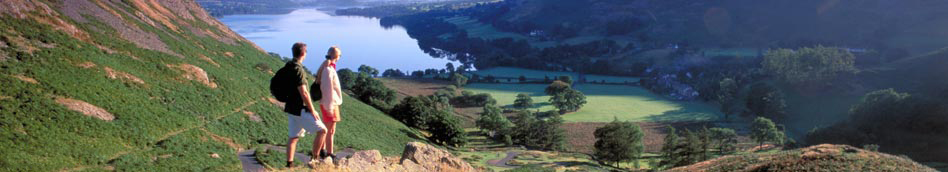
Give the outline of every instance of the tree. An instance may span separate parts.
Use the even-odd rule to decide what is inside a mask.
[[[716,98],[719,103],[720,103],[722,112],[725,116],[725,120],[729,119],[730,114],[734,112],[734,106],[736,97],[738,93],[738,87],[736,81],[731,78],[725,78],[718,82],[718,88]]]
[[[703,147],[704,143],[702,142],[701,138],[697,132],[693,132],[689,129],[685,129],[684,141],[679,143],[675,152],[679,155],[676,156],[680,158],[678,162],[675,166],[683,166],[692,164],[697,162],[702,161],[705,156]]]
[[[751,138],[760,144],[758,146],[762,146],[764,142],[771,141],[776,142],[780,141],[779,135],[782,134],[777,128],[776,126],[771,120],[764,117],[757,117],[754,121],[751,126]]]
[[[364,65],[360,65],[360,66],[358,69],[359,73],[364,73],[370,75],[368,76],[377,77],[379,73],[379,71],[378,70],[372,67],[362,64]]]
[[[445,66],[447,68],[445,68],[448,72],[453,73],[455,72],[455,68],[454,64],[449,62],[450,63],[446,63]]]
[[[460,147],[466,144],[467,140],[464,129],[460,124],[460,120],[455,116],[445,111],[436,111],[435,114],[431,120],[427,122],[428,128],[427,130],[433,134],[428,138],[436,143],[449,146]]]
[[[455,73],[452,77],[451,79],[453,83],[456,87],[460,88],[467,84],[468,78],[463,75],[459,74],[460,73]]]
[[[544,91],[547,95],[552,96],[559,94],[565,93],[566,91],[571,89],[571,86],[565,82],[557,80],[552,83],[546,87]]]
[[[521,93],[517,95],[516,100],[515,100],[513,105],[515,108],[524,109],[533,107],[533,102],[532,98],[528,94],[522,93]]]
[[[344,68],[337,71],[338,78],[340,82],[340,86],[344,89],[348,89],[352,88],[355,84],[358,77],[358,73],[353,72],[352,70],[347,68]]]
[[[559,116],[554,116],[544,119],[537,119],[536,114],[526,111],[521,111],[513,122],[516,127],[513,127],[511,135],[514,143],[520,144],[528,147],[546,150],[566,150],[566,145],[565,130],[559,127],[563,123],[563,119]]]
[[[498,139],[503,137],[503,135],[508,135],[510,129],[513,125],[508,119],[501,114],[501,109],[493,105],[485,105],[483,108],[484,113],[481,113],[479,118],[475,122],[476,126],[486,133],[489,137],[493,138]]]
[[[429,137],[433,142],[451,146],[463,146],[467,141],[463,129],[460,125],[460,121],[456,116],[451,113],[453,111],[448,103],[444,101],[440,101],[434,96],[420,96],[414,97],[410,96],[403,99],[399,104],[395,105],[388,113],[394,118],[402,122],[411,127],[428,131],[433,134]]]
[[[389,109],[391,105],[395,103],[396,99],[396,92],[393,90],[388,88],[380,81],[364,73],[359,73],[356,78],[353,85],[348,89],[352,91],[356,98],[376,107],[384,111]]]
[[[420,70],[418,71],[413,71],[411,74],[411,76],[418,78],[423,78],[425,74],[424,71],[420,71]]]
[[[715,143],[718,147],[720,153],[730,152],[734,149],[734,145],[737,141],[737,136],[736,132],[732,129],[728,128],[709,128],[711,138]]]
[[[666,137],[665,135],[663,146],[661,150],[663,158],[664,159],[660,162],[660,166],[664,166],[676,164],[681,160],[675,152],[678,145],[679,136],[677,134],[676,130],[673,126],[669,125],[666,128]]]
[[[593,132],[597,140],[594,145],[595,149],[595,156],[597,160],[605,162],[615,162],[617,167],[619,162],[635,161],[636,166],[638,166],[638,161],[636,161],[644,150],[643,140],[644,134],[639,126],[631,122],[625,121],[619,121],[616,117],[614,121],[602,127],[598,128]]]
[[[553,95],[549,100],[554,106],[562,112],[560,113],[567,112],[574,112],[579,110],[583,106],[587,103],[585,95],[581,92],[573,89],[569,89],[563,93]]]
[[[383,77],[402,77],[406,75],[401,71],[398,69],[386,69],[382,74]]]
[[[794,84],[812,84],[829,81],[840,74],[853,73],[857,71],[854,65],[854,55],[840,48],[818,46],[811,48],[802,48],[797,50],[783,49],[772,50],[767,52],[764,56],[762,66],[764,70],[784,81]]]
[[[759,83],[751,86],[750,91],[746,99],[746,105],[748,109],[754,115],[772,118],[779,119],[785,116],[786,103],[781,92],[769,84]]]
[[[566,83],[571,85],[572,83],[573,85],[573,81],[571,77],[567,75],[562,75],[564,76],[560,76],[556,79],[558,80]]]

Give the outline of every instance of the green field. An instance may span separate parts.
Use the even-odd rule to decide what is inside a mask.
[[[566,114],[562,117],[569,122],[609,122],[616,118],[620,120],[658,122],[691,121],[713,120],[718,118],[720,114],[716,106],[704,103],[689,101],[672,101],[650,92],[640,87],[617,85],[580,84],[573,87],[585,94],[588,102],[583,108],[576,112]],[[517,94],[526,93],[532,96],[536,109],[543,111],[555,109],[548,102],[549,97],[542,93],[547,84],[495,84],[476,83],[467,85],[464,89],[478,93],[490,93],[497,101],[499,106],[510,108]]]
[[[566,75],[571,76],[573,80],[577,80],[579,76],[574,72],[569,72],[547,71],[508,67],[507,67],[497,67],[493,68],[475,71],[471,72],[484,77],[490,75],[497,77],[502,77],[517,78],[522,75],[531,80],[542,80],[546,77],[550,77],[550,79],[556,79],[557,76],[562,76]],[[608,76],[604,75],[586,75],[587,80],[590,82],[594,81],[599,82],[604,80],[608,83],[633,83],[638,82],[641,78],[636,77]],[[518,82],[517,79],[512,79],[512,82]],[[506,80],[501,81],[505,82]]]

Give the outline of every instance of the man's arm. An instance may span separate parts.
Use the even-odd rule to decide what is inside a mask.
[[[321,119],[316,115],[317,111],[315,111],[310,95],[307,89],[306,85],[300,85],[297,87],[302,99],[303,99],[303,104],[307,106],[306,108],[310,111],[313,116],[317,121]]]

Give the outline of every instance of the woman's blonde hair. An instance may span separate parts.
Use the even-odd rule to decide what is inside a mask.
[[[334,57],[338,58],[338,56],[341,52],[341,50],[336,46],[331,46],[328,50],[326,57],[326,59],[334,59]]]

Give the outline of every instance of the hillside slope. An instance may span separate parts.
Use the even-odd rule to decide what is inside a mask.
[[[161,169],[179,171],[202,171],[209,170],[236,171],[241,169],[235,152],[262,144],[283,144],[287,141],[285,116],[268,97],[267,84],[274,70],[282,65],[281,61],[269,55],[216,20],[191,0],[157,0],[123,1],[89,0],[59,1],[3,0],[0,6],[0,90],[0,171],[138,170]],[[383,155],[399,154],[404,144],[414,140],[414,131],[377,110],[348,97],[341,110],[349,116],[338,128],[337,147],[351,146],[360,149],[379,149]]]
[[[859,149],[848,145],[838,145],[822,144],[805,148],[769,153],[754,153],[742,155],[734,155],[726,156],[686,166],[671,169],[667,171],[673,172],[680,171],[684,172],[705,171],[936,171],[933,169],[917,163],[909,159],[892,155]]]

